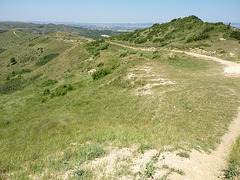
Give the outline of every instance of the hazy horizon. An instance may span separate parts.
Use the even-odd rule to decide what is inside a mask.
[[[221,0],[198,0],[194,1],[190,0],[149,0],[151,1],[143,0],[129,0],[115,1],[105,0],[101,1],[95,0],[82,1],[72,0],[67,1],[61,0],[55,0],[49,1],[45,0],[39,1],[24,0],[20,1],[14,0],[1,0],[0,5],[0,21],[32,22],[49,22],[62,23],[60,22],[69,23],[120,23],[152,23],[167,22],[175,18],[184,17],[191,15],[195,15],[206,22],[225,22],[240,23],[240,0],[227,0],[229,1]]]

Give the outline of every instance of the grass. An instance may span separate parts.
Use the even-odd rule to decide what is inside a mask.
[[[190,157],[189,153],[185,152],[180,152],[175,155],[177,155],[184,158],[190,158]]]
[[[235,145],[233,147],[228,159],[228,164],[225,171],[225,177],[228,178],[232,178],[234,179],[235,177],[239,177],[240,173],[240,136],[236,141]]]
[[[0,94],[0,112],[1,116],[0,127],[0,147],[1,161],[0,166],[1,178],[20,179],[35,177],[43,177],[47,179],[56,179],[72,169],[75,174],[76,178],[84,177],[91,178],[94,173],[80,166],[95,158],[102,157],[107,154],[106,147],[111,146],[130,147],[134,145],[138,145],[140,153],[149,148],[161,148],[165,146],[178,147],[182,145],[191,148],[199,146],[206,150],[215,148],[235,113],[238,105],[240,90],[239,79],[222,76],[220,69],[221,65],[211,62],[180,55],[169,58],[168,51],[161,51],[157,57],[156,53],[128,49],[127,56],[118,57],[127,50],[110,44],[107,49],[100,50],[101,56],[96,57],[85,50],[83,44],[71,49],[59,58],[59,62],[54,62],[45,68],[39,67],[24,75],[24,79],[38,73],[44,74],[23,89],[9,94]],[[129,73],[133,73],[132,69],[140,67],[151,67],[156,76],[177,82],[173,85],[161,85],[151,88],[155,95],[136,95],[135,88],[141,88],[150,80],[145,76],[132,86],[135,80],[125,78]],[[48,99],[45,103],[41,103],[42,94],[47,87],[51,91],[65,84],[72,84],[73,89],[63,96],[58,96]],[[102,69],[98,67],[99,63],[104,63],[104,68],[111,69],[112,73],[95,81],[86,73],[91,69]],[[38,48],[36,43],[32,48]],[[153,55],[157,58],[152,59]]]

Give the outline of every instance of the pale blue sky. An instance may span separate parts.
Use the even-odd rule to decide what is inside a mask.
[[[0,21],[38,21],[61,22],[93,23],[131,23],[164,22],[172,20],[173,18],[184,17],[190,15],[196,15],[204,21],[211,22],[240,22],[240,0],[0,0]]]

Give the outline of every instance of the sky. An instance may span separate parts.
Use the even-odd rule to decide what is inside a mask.
[[[56,22],[94,23],[152,23],[167,22],[175,18],[184,17],[191,15],[195,15],[206,22],[232,22],[240,23],[240,0],[0,0],[0,21],[33,21]]]

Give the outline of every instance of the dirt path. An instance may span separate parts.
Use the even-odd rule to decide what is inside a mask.
[[[228,66],[224,68],[224,73],[228,75],[232,75],[235,76],[233,75],[239,76],[240,74],[240,64],[234,62],[223,60],[218,58],[205,55],[204,55],[188,52],[176,50],[172,50],[173,52],[182,53],[192,56],[197,57],[203,59],[210,60],[221,63],[222,64],[226,66]]]
[[[220,59],[218,58],[205,55],[199,54],[188,52],[177,50],[169,50],[176,53],[183,53],[192,56],[207,60],[210,60],[218,62],[226,66],[224,69],[224,73],[229,76],[240,76],[240,64],[238,63],[233,62],[225,60]],[[120,46],[131,49],[146,51],[155,51],[158,50],[154,47],[145,48],[133,47],[129,45],[125,45],[120,43],[109,41],[109,43]]]
[[[166,158],[164,163],[167,164],[172,167],[180,169],[184,171],[186,175],[185,176],[177,175],[179,174],[174,174],[169,177],[171,179],[210,179],[208,180],[220,179],[224,177],[222,170],[226,168],[227,162],[226,160],[231,150],[232,145],[240,134],[240,107],[239,107],[237,116],[232,122],[229,126],[228,132],[223,136],[221,140],[221,144],[217,147],[217,149],[210,154],[206,154],[206,153],[193,150],[190,155],[190,159],[184,159],[177,156],[173,154],[165,154],[165,158]]]
[[[14,31],[13,30],[14,35],[16,35],[17,37],[21,37]]]

